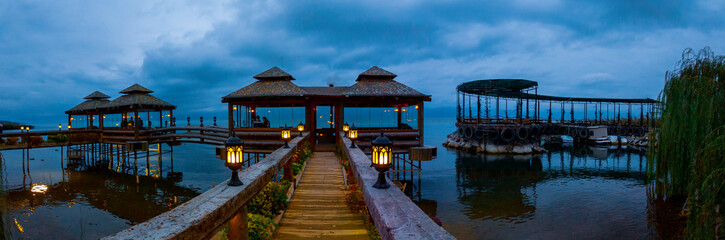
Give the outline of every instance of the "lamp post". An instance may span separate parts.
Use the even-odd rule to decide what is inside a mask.
[[[351,148],[357,148],[355,144],[355,141],[358,137],[358,131],[354,124],[353,124],[351,128],[349,130],[348,137],[351,141],[350,149]]]
[[[300,122],[297,127],[297,129],[299,132],[299,136],[302,136],[302,132],[304,131],[304,127],[305,127],[303,123],[301,122]]]
[[[377,182],[372,186],[375,188],[382,189],[386,189],[390,187],[390,186],[386,181],[384,173],[389,169],[392,161],[392,142],[385,136],[381,130],[381,135],[371,142],[372,148],[372,165],[379,173]]]
[[[345,122],[342,127],[343,132],[344,130],[345,135],[347,135],[350,128],[349,127],[348,123],[346,122]]]
[[[284,148],[290,148],[289,144],[288,146],[288,141],[290,138],[291,137],[290,132],[290,128],[289,128],[285,125],[281,130],[281,137],[284,141],[285,143]]]
[[[225,141],[226,159],[225,164],[232,172],[231,178],[228,183],[229,186],[239,186],[243,184],[239,178],[237,170],[240,169],[244,161],[244,157],[243,150],[244,152],[243,142],[235,134],[232,130],[232,137],[231,137]]]
[[[58,128],[60,132],[62,129],[62,124],[58,124]]]

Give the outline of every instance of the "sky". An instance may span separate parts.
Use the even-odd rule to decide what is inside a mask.
[[[432,96],[433,101],[427,105],[430,110],[455,108],[455,86],[466,81],[494,78],[522,78],[539,82],[539,94],[586,97],[656,98],[664,85],[666,72],[674,69],[686,48],[701,49],[709,46],[716,55],[725,53],[725,0],[666,1],[648,0],[577,1],[557,0],[455,1],[450,0],[392,1],[185,1],[132,0],[114,1],[0,1],[0,119],[23,122],[65,122],[64,111],[83,101],[83,97],[97,90],[116,98],[121,90],[136,82],[155,91],[154,95],[178,106],[177,116],[226,116],[221,97],[254,82],[252,76],[276,65],[294,76],[299,86],[352,85],[358,74],[375,65],[397,74],[396,80]]]

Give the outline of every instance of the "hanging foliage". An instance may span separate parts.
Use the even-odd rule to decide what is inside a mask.
[[[659,99],[663,105],[658,130],[650,134],[651,142],[657,142],[650,145],[650,157],[648,157],[648,174],[654,178],[658,194],[671,195],[687,194],[690,213],[687,230],[689,238],[713,239],[717,231],[723,236],[721,207],[724,198],[722,186],[725,182],[725,172],[723,162],[725,151],[725,141],[723,135],[725,123],[725,56],[715,56],[708,47],[696,53],[691,49],[685,49],[679,68],[666,74],[667,81]]]

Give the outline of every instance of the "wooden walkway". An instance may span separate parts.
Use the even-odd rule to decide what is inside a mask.
[[[274,237],[276,239],[369,239],[362,218],[357,214],[353,214],[346,205],[344,201],[346,191],[344,185],[340,162],[332,152],[315,152],[309,161],[306,169],[295,192],[289,208],[279,225]]]

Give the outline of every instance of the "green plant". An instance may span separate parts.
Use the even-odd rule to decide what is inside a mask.
[[[289,186],[289,182],[286,183],[287,186],[277,184],[273,182],[269,182],[262,191],[261,191],[252,199],[248,205],[248,209],[250,213],[257,214],[271,218],[278,214],[283,210],[287,208],[288,204],[287,198],[286,191]]]
[[[714,239],[725,236],[722,212],[724,195],[722,187],[725,182],[725,172],[722,161],[725,150],[722,127],[725,126],[725,56],[715,56],[708,47],[695,54],[690,48],[685,50],[678,69],[667,73],[667,81],[659,99],[662,103],[662,111],[658,131],[651,133],[650,138],[650,149],[647,161],[648,174],[655,180],[657,194],[674,195],[688,194],[687,206],[690,210],[687,227],[687,237],[694,239]]]
[[[31,146],[37,146],[41,145],[44,141],[42,137],[40,136],[31,136],[29,142]]]
[[[253,214],[251,213],[247,215],[248,217],[248,223],[249,239],[271,239],[271,235],[274,225],[275,227],[274,221],[270,218],[257,214]]]
[[[302,164],[296,163],[292,163],[293,176],[294,175],[296,176],[302,169]]]
[[[365,223],[365,225],[368,235],[372,239],[382,239],[376,227],[373,222],[368,209],[363,195],[361,191],[357,190],[355,186],[352,186],[349,190],[345,197],[345,202],[349,209],[354,213],[358,213]]]
[[[59,134],[55,135],[49,135],[47,141],[53,143],[64,143],[68,141],[68,135],[64,134]]]

